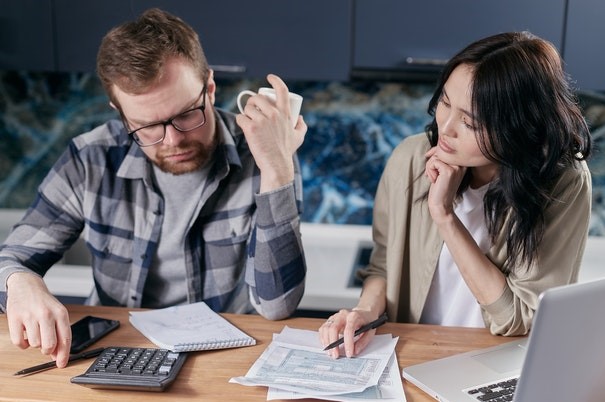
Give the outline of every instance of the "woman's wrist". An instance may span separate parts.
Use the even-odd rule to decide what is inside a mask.
[[[351,311],[360,313],[364,314],[368,314],[372,316],[373,317],[378,317],[383,313],[379,311],[375,311],[373,308],[367,307],[358,306],[353,308],[352,307]]]

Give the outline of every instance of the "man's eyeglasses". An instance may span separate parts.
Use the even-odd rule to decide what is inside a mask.
[[[137,144],[142,147],[150,146],[160,143],[164,140],[166,133],[166,125],[171,125],[180,132],[187,132],[198,128],[204,125],[206,121],[205,112],[206,86],[205,84],[199,97],[202,97],[202,105],[183,112],[164,121],[159,122],[143,126],[129,132],[129,133]],[[128,127],[126,120],[122,114],[122,116],[125,126]]]

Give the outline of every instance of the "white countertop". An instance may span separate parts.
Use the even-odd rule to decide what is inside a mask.
[[[349,286],[359,248],[365,246],[371,246],[371,226],[347,225],[310,224],[302,223],[301,228],[302,238],[307,266],[307,276],[305,293],[298,308],[322,311],[335,311],[341,308],[351,308],[356,305],[362,288]]]

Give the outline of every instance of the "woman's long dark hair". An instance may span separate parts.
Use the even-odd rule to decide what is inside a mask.
[[[549,192],[562,171],[578,160],[586,160],[591,152],[592,142],[589,130],[562,67],[560,56],[552,44],[527,32],[515,32],[494,35],[472,43],[452,58],[445,67],[429,106],[429,113],[434,119],[426,128],[431,145],[436,146],[439,135],[435,113],[444,85],[455,68],[462,64],[470,66],[473,72],[471,105],[476,123],[477,140],[481,151],[486,157],[499,165],[499,176],[491,182],[484,198],[485,219],[492,241],[502,231],[509,234],[507,241],[507,259],[502,270],[509,273],[522,263],[532,264],[537,255],[537,249],[544,233],[544,211],[550,201]],[[468,187],[470,170],[458,191],[459,195]]]

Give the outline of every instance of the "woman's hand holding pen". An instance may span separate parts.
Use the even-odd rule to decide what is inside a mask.
[[[321,343],[325,347],[342,337],[344,341],[343,345],[328,350],[328,354],[333,358],[337,358],[341,355],[341,350],[344,349],[345,355],[350,358],[359,354],[369,343],[377,330],[373,329],[364,332],[356,337],[355,332],[363,326],[377,319],[377,314],[369,310],[356,309],[351,310],[343,309],[333,315],[319,328],[319,332]]]

